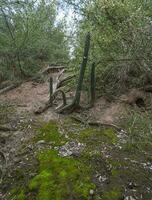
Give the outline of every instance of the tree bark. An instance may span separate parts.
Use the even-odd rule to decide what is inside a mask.
[[[89,32],[86,36],[84,51],[82,64],[81,64],[79,77],[77,86],[76,91],[75,97],[74,100],[75,105],[79,105],[80,101],[82,87],[84,76],[85,70],[87,65],[88,57],[90,46],[90,34]]]
[[[53,95],[52,97],[53,93],[53,79],[54,78],[50,77],[49,84],[49,96],[50,94],[49,98],[50,106],[53,106]]]
[[[82,87],[85,71],[87,64],[89,52],[90,46],[90,34],[89,32],[86,36],[84,50],[82,64],[81,64],[79,76],[75,95],[73,102],[71,104],[64,107],[57,112],[61,113],[69,113],[73,111],[75,109],[79,107],[80,99],[81,95]]]
[[[94,106],[95,100],[95,83],[96,85],[95,80],[95,63],[92,63],[91,70],[91,72],[90,77],[91,75],[90,80],[91,80],[90,89],[90,105],[91,107]]]

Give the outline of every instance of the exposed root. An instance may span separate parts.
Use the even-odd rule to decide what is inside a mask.
[[[104,123],[92,121],[85,121],[82,119],[76,116],[71,116],[71,118],[78,122],[92,126],[103,127],[109,127],[113,128],[118,132],[126,132],[126,131],[114,124]]]
[[[63,104],[58,108],[56,109],[57,111],[65,107],[67,103],[66,100],[66,96],[63,90],[59,89],[60,90],[56,90],[53,94],[51,100],[52,98],[51,102],[50,99],[44,106],[40,107],[35,111],[33,112],[36,114],[40,114],[44,112],[49,108],[53,106],[53,102],[55,99],[58,93],[61,93],[62,95]]]
[[[76,110],[80,110],[81,108],[81,106],[76,104],[74,103],[76,102],[72,102],[72,103],[63,107],[58,109],[57,112],[63,114],[69,114]]]

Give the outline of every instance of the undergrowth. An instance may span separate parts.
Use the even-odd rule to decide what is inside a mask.
[[[147,112],[143,113],[142,114],[135,111],[131,110],[122,122],[123,126],[127,131],[128,139],[126,145],[124,145],[124,150],[126,150],[130,152],[141,151],[141,150],[150,151],[150,150],[152,146],[152,119],[151,114]]]

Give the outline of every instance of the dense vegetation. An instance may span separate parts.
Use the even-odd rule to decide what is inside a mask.
[[[0,117],[0,189],[0,199],[21,200],[125,200],[151,200],[152,194],[152,80],[152,0],[146,0],[29,0],[0,0]],[[65,65],[54,70],[54,65]]]
[[[97,82],[98,86],[102,87],[102,91],[110,92],[112,93],[116,92],[118,93],[123,91],[134,86],[142,86],[147,84],[151,84],[151,79],[152,71],[151,64],[152,56],[151,52],[152,40],[152,27],[151,23],[152,19],[152,2],[144,0],[145,1],[121,0],[106,0],[106,1],[96,0],[90,1],[91,0],[82,1],[72,0],[68,1],[73,7],[81,16],[78,25],[77,33],[77,37],[75,43],[76,48],[74,52],[75,60],[77,64],[82,53],[82,42],[85,32],[90,32],[92,36],[91,43],[92,43],[90,55],[90,62],[96,61],[97,73]]]
[[[102,91],[113,93],[117,90],[117,93],[134,86],[142,86],[147,84],[151,84],[151,77],[152,73],[151,66],[152,54],[151,56],[152,34],[151,18],[152,8],[152,2],[144,0],[143,2],[130,0],[128,1],[117,0],[109,0],[105,1],[97,0],[87,0],[83,1],[79,0],[53,1],[47,1],[43,0],[39,1],[5,1],[1,0],[1,12],[0,23],[2,28],[0,40],[1,48],[1,55],[0,59],[1,65],[1,70],[6,78],[12,79],[20,76],[25,77],[33,74],[44,65],[45,62],[54,63],[61,63],[71,59],[71,64],[77,72],[81,61],[85,33],[91,32],[91,48],[89,61],[91,66],[92,62],[96,61],[96,67],[98,72],[97,79],[98,85]],[[71,38],[67,37],[66,26],[65,20],[57,20],[58,10],[61,6],[64,11],[68,13],[68,10],[75,12],[75,21],[70,25],[77,24],[73,30],[74,34]],[[73,56],[69,56],[69,52]],[[72,49],[69,51],[69,47]]]
[[[2,78],[10,78],[8,79],[20,78],[32,75],[36,72],[42,67],[43,67],[45,62],[54,63],[59,63],[67,61],[68,57],[68,45],[67,41],[65,37],[64,26],[64,22],[56,20],[57,14],[57,3],[54,1],[50,1],[48,2],[44,0],[36,1],[26,1],[2,0],[0,4],[0,13],[1,11],[0,20],[1,31],[0,36],[0,49],[1,47],[0,56],[0,70],[4,77]]]

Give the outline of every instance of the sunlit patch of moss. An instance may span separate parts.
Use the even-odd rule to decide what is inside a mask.
[[[52,199],[61,200],[67,199],[70,197],[73,199],[90,199],[90,195],[89,193],[90,189],[95,189],[95,185],[91,182],[90,177],[90,169],[81,162],[77,160],[70,158],[63,158],[58,155],[56,151],[52,150],[48,150],[41,153],[39,153],[38,158],[40,165],[39,170],[39,174],[30,181],[29,185],[29,189],[32,190],[37,191],[37,199],[40,200],[48,200]]]
[[[112,129],[104,129],[100,130],[92,128],[88,128],[80,132],[79,139],[83,142],[84,142],[88,144],[96,144],[96,145],[101,143],[104,142],[109,144],[113,144],[117,142],[118,141],[115,131]]]
[[[103,198],[101,199],[106,200],[119,200],[123,199],[122,188],[118,187],[114,187],[108,191],[105,191],[103,194]]]
[[[56,122],[54,121],[50,121],[49,123],[45,123],[37,130],[38,134],[35,136],[34,141],[35,142],[42,140],[43,140],[47,142],[51,142],[51,144],[55,146],[59,146],[65,144],[66,140],[64,136],[60,134],[59,130],[58,132],[58,127]]]

